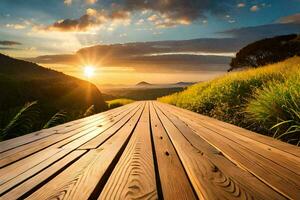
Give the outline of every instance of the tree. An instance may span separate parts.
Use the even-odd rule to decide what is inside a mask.
[[[248,67],[257,67],[281,61],[296,55],[300,55],[300,36],[296,34],[289,35],[279,36],[272,38],[264,39],[250,44],[243,48],[237,53],[235,58],[233,58],[230,64],[231,67],[229,71],[239,68]]]

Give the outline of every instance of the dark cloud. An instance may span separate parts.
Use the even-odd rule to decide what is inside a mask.
[[[124,20],[129,18],[129,12],[123,10],[119,10],[111,12],[104,11],[104,10],[100,11],[97,11],[93,9],[87,9],[85,14],[79,18],[77,19],[68,19],[60,20],[51,25],[46,27],[42,29],[50,31],[72,32],[84,32],[90,30],[90,29],[101,25],[109,21],[110,19],[111,21],[118,20]]]
[[[246,27],[237,29],[227,30],[228,31],[218,32],[221,34],[228,37],[233,37],[247,43],[253,42],[253,41],[265,38],[272,37],[280,35],[285,35],[295,33],[300,33],[300,28],[299,24],[292,23],[288,23],[282,24],[277,23],[275,24],[262,25],[260,26]]]
[[[23,58],[26,60],[37,63],[50,64],[68,64],[75,63],[77,60],[78,62],[77,57],[76,55],[68,54],[64,54],[60,55],[48,55],[40,56],[33,58]]]
[[[10,46],[21,45],[21,43],[14,41],[0,41],[0,45],[6,46]]]
[[[96,23],[92,18],[87,15],[85,15],[77,19],[67,19],[60,21],[55,22],[54,24],[46,28],[49,30],[64,31],[84,31]]]
[[[184,40],[178,41],[168,41],[146,42],[142,42],[121,44],[103,45],[98,45],[86,48],[81,49],[76,53],[85,56],[87,56],[91,54],[95,54],[99,56],[103,56],[122,57],[134,56],[148,54],[160,53],[193,52],[229,52],[234,52],[238,50],[242,44],[237,40],[233,38],[219,38],[221,39],[213,38],[207,38],[203,39]]]
[[[8,47],[1,47],[0,45],[0,50],[20,50],[20,49]]]
[[[235,6],[235,0],[220,1],[216,0],[144,0],[139,1],[135,0],[124,0],[122,1],[117,1],[111,4],[111,7],[104,9],[107,11],[99,10],[92,14],[87,13],[76,19],[64,19],[56,22],[46,28],[46,30],[65,31],[86,31],[93,27],[98,26],[110,20],[123,19],[129,18],[129,12],[150,11],[156,13],[157,17],[156,20],[151,21],[158,27],[172,27],[180,24],[185,25],[192,23],[194,21],[206,19],[208,14],[218,16],[225,15],[231,8]],[[72,1],[64,1],[68,3]]]
[[[133,68],[137,71],[146,72],[190,72],[213,71],[226,71],[229,67],[228,63],[230,62],[231,57],[219,56],[208,56],[190,55],[186,55],[179,55],[149,56],[140,56],[132,58],[120,59],[117,64]]]
[[[42,64],[62,64],[79,65],[90,64],[97,65],[98,62],[100,67],[128,67],[133,68],[137,71],[149,72],[186,71],[224,71],[228,68],[228,64],[231,58],[226,56],[222,56],[222,53],[226,53],[236,51],[240,45],[235,39],[229,39],[201,39],[178,41],[143,42],[137,43],[118,44],[108,45],[99,45],[81,49],[73,55],[50,55],[27,59],[28,60]],[[208,55],[188,55],[186,52],[193,54],[193,52],[214,53],[220,53],[220,56]],[[168,53],[168,55],[164,55],[164,53]]]
[[[125,0],[120,5],[126,9],[131,11],[142,10],[149,10],[158,12],[163,15],[170,19],[175,20],[179,20],[194,21],[200,19],[206,19],[206,15],[209,13],[215,15],[220,15],[225,13],[235,5],[235,1],[233,0],[224,1],[214,0],[155,0],[139,1],[133,0]]]

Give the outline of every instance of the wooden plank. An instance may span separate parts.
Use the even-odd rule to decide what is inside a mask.
[[[189,115],[182,114],[182,112],[175,111],[167,106],[165,109],[169,110],[173,113],[175,113],[184,121],[188,121],[194,124],[200,125],[224,137],[223,141],[224,140],[228,139],[243,146],[256,153],[268,159],[270,159],[274,162],[292,172],[300,175],[300,158],[294,155],[265,144],[260,142],[258,137],[256,140],[234,132],[229,129],[224,128],[216,123],[212,124],[207,119],[205,121],[195,117],[192,117]],[[208,141],[214,145],[213,141]],[[272,137],[268,139],[273,140]],[[218,148],[222,148],[217,146],[216,146]]]
[[[204,139],[216,147],[228,158],[233,162],[238,165],[250,172],[274,189],[287,197],[295,199],[300,196],[300,176],[296,173],[294,173],[282,166],[277,164],[273,161],[277,155],[272,155],[271,159],[266,158],[255,152],[247,148],[216,133],[194,122],[186,121],[190,127],[192,127],[195,132]],[[297,163],[298,167],[300,171],[300,162]]]
[[[6,182],[12,179],[16,176],[26,171],[36,165],[42,162],[57,153],[61,151],[61,149],[49,149],[47,152],[43,151],[37,153],[31,156],[26,159],[22,160],[18,162],[13,165],[10,165],[4,168],[0,169],[0,183],[1,185]]]
[[[138,105],[135,109],[131,111],[120,119],[120,120],[108,129],[106,129],[99,134],[100,133],[90,134],[86,135],[86,136],[69,143],[60,147],[65,149],[77,147],[75,148],[80,149],[94,149],[98,147],[113,135],[117,133],[119,129],[125,125],[142,107],[144,105]]]
[[[109,117],[117,112],[121,111],[132,106],[136,103],[132,103],[127,105],[123,107],[121,107],[107,111],[94,115],[84,118],[69,122],[47,129],[45,129],[28,134],[19,137],[4,141],[0,142],[0,153],[4,152],[22,145],[30,143],[49,136],[55,134],[60,133],[62,134],[80,127],[81,126],[77,127],[68,128],[71,126],[82,122],[82,126],[87,124],[86,122],[92,123],[94,119],[103,118]],[[1,158],[1,153],[0,156]]]
[[[86,134],[84,131],[79,133],[78,134],[60,142],[50,147],[36,153],[26,158],[6,167],[2,169],[0,169],[0,174],[3,173],[3,176],[0,176],[0,180],[4,183],[13,178],[25,172],[35,166],[45,161],[48,157],[44,158],[43,160],[41,155],[54,155],[50,153],[53,151],[57,153],[57,152],[62,150],[62,146],[71,142],[71,144],[73,145],[64,146],[65,151],[62,153],[67,154],[81,145],[87,142],[103,132],[107,130],[115,124],[108,124],[108,125],[100,127],[96,130],[90,132]],[[135,111],[131,111],[131,113],[127,114],[130,118],[134,115]],[[125,121],[121,122],[125,124]],[[84,135],[81,138],[80,135]],[[138,109],[140,108],[135,108]]]
[[[234,164],[220,153],[220,152],[196,134],[179,120],[173,121],[176,119],[168,114],[168,118],[161,110],[156,107],[157,105],[155,107],[159,117],[163,124],[178,154],[199,198],[206,199],[236,199],[240,198],[251,199],[285,199],[285,198],[263,183],[249,172],[245,171]],[[171,122],[169,118],[173,118]]]
[[[192,187],[176,152],[168,136],[155,111],[153,106],[153,102],[151,102],[150,109],[150,113],[152,134],[158,168],[160,181],[162,189],[163,198],[166,200],[181,199],[198,199],[194,194]]]
[[[91,150],[87,153],[81,158],[66,169],[61,173],[48,182],[39,189],[29,196],[28,199],[47,199],[51,198],[64,199],[85,199],[92,198],[91,196],[96,189],[97,191],[97,185],[100,184],[107,179],[108,174],[104,174],[109,170],[112,169],[120,154],[127,143],[130,137],[135,126],[139,119],[142,112],[142,107],[132,118],[129,122],[119,130],[119,133],[114,135],[107,141],[102,145],[101,145],[99,149]]]
[[[86,150],[77,150],[72,152],[68,155],[62,159],[56,162],[52,165],[42,171],[19,185],[3,195],[1,193],[0,195],[0,199],[6,200],[17,199],[24,199],[21,197],[25,195],[29,192],[34,188],[36,187],[57,173],[62,170],[68,165],[81,156],[85,153],[86,153]]]
[[[121,119],[129,113],[131,109],[115,114],[114,118],[105,118],[98,120],[95,121],[85,126],[79,127],[71,131],[61,135],[57,135],[55,134],[46,138],[44,138],[33,143],[27,144],[3,153],[0,156],[0,168],[11,163],[21,159],[38,151],[65,140],[68,141],[72,140],[75,136],[75,138],[96,130],[99,130],[99,126],[107,127],[108,126],[109,127],[117,121]]]
[[[0,195],[14,186],[25,180],[29,177],[32,176],[45,168],[61,158],[66,155],[66,150],[61,150],[63,151],[60,151],[50,157],[39,163],[23,173],[19,174],[11,179],[5,182],[0,185]],[[14,171],[10,171],[11,175],[13,172]]]
[[[167,107],[171,107],[173,111],[177,111],[181,113],[181,115],[185,115],[190,117],[191,118],[201,120],[205,122],[207,123],[205,124],[211,124],[212,126],[221,127],[225,128],[234,132],[235,133],[252,139],[258,143],[262,143],[271,147],[274,149],[277,149],[281,151],[286,152],[291,155],[294,155],[300,158],[300,148],[297,147],[293,145],[276,140],[267,136],[250,131],[237,126],[208,117],[188,110],[179,108],[175,106],[169,105]],[[167,104],[159,103],[161,102],[156,102],[157,104],[161,105],[165,105]]]
[[[147,103],[144,111],[125,150],[104,187],[98,199],[158,199],[157,193],[155,177],[155,173],[153,157],[152,153],[151,140],[150,124],[149,117],[149,106]]]

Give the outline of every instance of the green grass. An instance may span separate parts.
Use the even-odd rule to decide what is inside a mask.
[[[285,61],[255,69],[251,69],[239,72],[233,72],[208,82],[200,83],[192,86],[182,92],[167,96],[158,99],[159,101],[171,104],[203,114],[264,134],[269,135],[282,140],[297,144],[299,140],[299,126],[296,125],[300,123],[299,111],[299,99],[300,57],[294,57]]]
[[[134,100],[129,99],[125,99],[124,98],[120,99],[116,99],[108,101],[105,102],[108,104],[108,108],[111,109],[118,107],[134,102]]]
[[[250,100],[246,107],[246,111],[250,119],[260,125],[267,129],[271,130],[274,138],[281,139],[285,141],[293,142],[299,144],[300,140],[300,70],[294,74],[290,76],[283,82],[273,82],[265,86],[261,89],[256,92],[253,99]]]

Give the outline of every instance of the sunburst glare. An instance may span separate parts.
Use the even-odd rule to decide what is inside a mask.
[[[84,75],[89,78],[92,78],[90,77],[94,76],[95,72],[95,68],[92,66],[85,66],[84,69]]]

